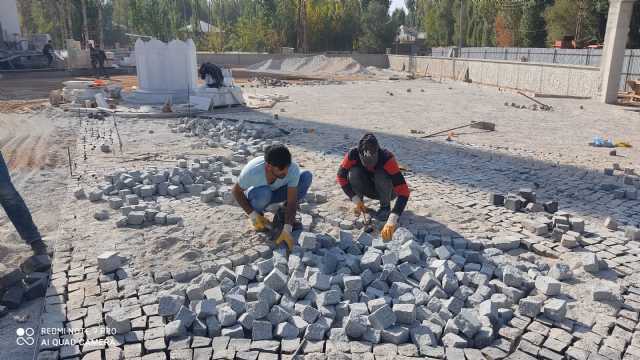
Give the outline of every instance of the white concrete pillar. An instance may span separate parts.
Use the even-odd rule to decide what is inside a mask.
[[[610,0],[604,47],[602,54],[600,67],[602,79],[601,100],[606,103],[613,104],[617,103],[617,95],[622,68],[624,60],[624,55],[628,36],[631,17],[635,0]]]

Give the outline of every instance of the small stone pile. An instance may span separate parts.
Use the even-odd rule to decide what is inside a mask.
[[[504,106],[508,107],[509,106],[519,109],[528,109],[534,111],[539,111],[537,110],[544,111],[551,111],[553,108],[550,106],[546,105],[532,104],[528,106],[524,105],[520,105],[513,102],[510,103],[505,101]]]
[[[165,197],[178,199],[188,196],[199,196],[202,202],[208,203],[213,202],[231,204],[234,200],[231,193],[231,186],[237,181],[237,177],[241,171],[241,164],[246,161],[246,157],[234,156],[234,161],[222,156],[213,156],[205,160],[193,159],[190,164],[187,159],[179,159],[176,167],[168,169],[149,168],[143,171],[122,169],[104,176],[104,183],[99,185],[87,195],[81,187],[73,193],[78,200],[87,198],[92,202],[106,202],[112,210],[119,210],[122,216],[115,221],[118,227],[133,225],[137,226],[154,224],[161,225],[170,225],[180,223],[181,217],[171,213],[169,209],[163,210],[158,201],[160,197]],[[108,209],[95,212],[94,217],[98,220],[105,220],[110,217]]]
[[[256,249],[256,259],[236,257],[218,260],[212,269],[190,268],[173,274],[163,271],[153,273],[154,281],[161,289],[153,298],[145,299],[144,304],[156,306],[151,312],[163,317],[165,324],[159,337],[164,339],[157,346],[198,337],[249,338],[269,352],[290,341],[305,339],[307,349],[318,348],[318,352],[335,352],[342,348],[367,347],[384,343],[395,344],[416,355],[443,357],[446,348],[488,348],[516,315],[535,316],[542,313],[551,320],[562,321],[566,312],[566,301],[559,298],[561,281],[570,277],[570,269],[560,266],[551,269],[526,256],[516,263],[499,249],[494,248],[483,250],[480,242],[458,241],[436,235],[415,236],[405,228],[399,228],[389,243],[362,231],[356,239],[349,231],[340,231],[337,238],[325,233],[295,232],[297,245],[288,257],[283,250]],[[125,334],[131,329],[130,317],[124,310],[107,313],[106,324]],[[114,252],[104,256],[100,268],[114,271],[120,264]]]
[[[503,206],[506,208],[515,212],[522,211],[533,213],[538,212],[547,212],[553,214],[558,210],[558,201],[553,201],[537,202],[536,192],[529,188],[520,188],[517,192],[509,193],[505,196],[500,194],[490,194],[489,199],[490,204],[497,206]]]
[[[640,177],[636,176],[634,168],[622,168],[619,164],[614,163],[611,168],[604,168],[604,174],[608,176],[616,176],[616,181],[614,182],[606,182],[601,185],[601,190],[612,192],[615,199],[621,199],[637,200],[640,188]],[[622,176],[617,176],[616,172]]]
[[[51,266],[51,259],[46,255],[37,255],[29,258],[17,269],[8,270],[4,265],[0,264],[0,317],[7,313],[8,309],[16,309],[25,301],[36,299],[45,295],[48,287],[48,271]]]
[[[207,146],[212,147],[221,147],[229,149],[234,152],[234,157],[245,157],[263,151],[269,145],[273,143],[272,139],[282,136],[284,133],[280,129],[266,121],[261,122],[259,121],[213,118],[199,118],[191,119],[185,118],[180,120],[177,124],[169,124],[173,133],[183,133],[188,137],[199,137],[207,139]]]
[[[285,80],[273,78],[261,77],[250,79],[250,80],[247,86],[251,88],[258,88],[262,87],[266,88],[273,87],[286,87],[291,86],[291,83]]]

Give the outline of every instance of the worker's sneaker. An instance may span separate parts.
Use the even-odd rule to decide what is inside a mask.
[[[382,206],[376,213],[376,219],[381,222],[386,222],[389,216],[391,211],[390,206]]]
[[[30,245],[35,256],[36,255],[49,255],[48,248],[46,244],[43,240],[39,240],[32,242]]]

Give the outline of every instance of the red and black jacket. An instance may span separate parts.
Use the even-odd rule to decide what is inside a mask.
[[[347,196],[351,199],[355,194],[348,180],[348,174],[350,169],[354,167],[361,167],[372,173],[381,168],[391,177],[394,191],[397,197],[397,199],[393,208],[392,212],[400,216],[405,209],[410,193],[409,188],[402,174],[393,154],[389,151],[381,148],[378,152],[378,162],[374,167],[370,168],[365,167],[361,162],[359,153],[357,148],[352,148],[345,156],[340,165],[337,176],[337,181]]]

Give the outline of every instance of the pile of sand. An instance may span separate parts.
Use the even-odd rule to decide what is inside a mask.
[[[367,74],[368,72],[365,67],[351,57],[328,57],[324,55],[316,55],[318,56],[300,57],[295,57],[283,59],[271,59],[249,66],[249,70],[264,72],[289,73],[293,73],[309,75],[316,74],[350,75],[357,74]]]

